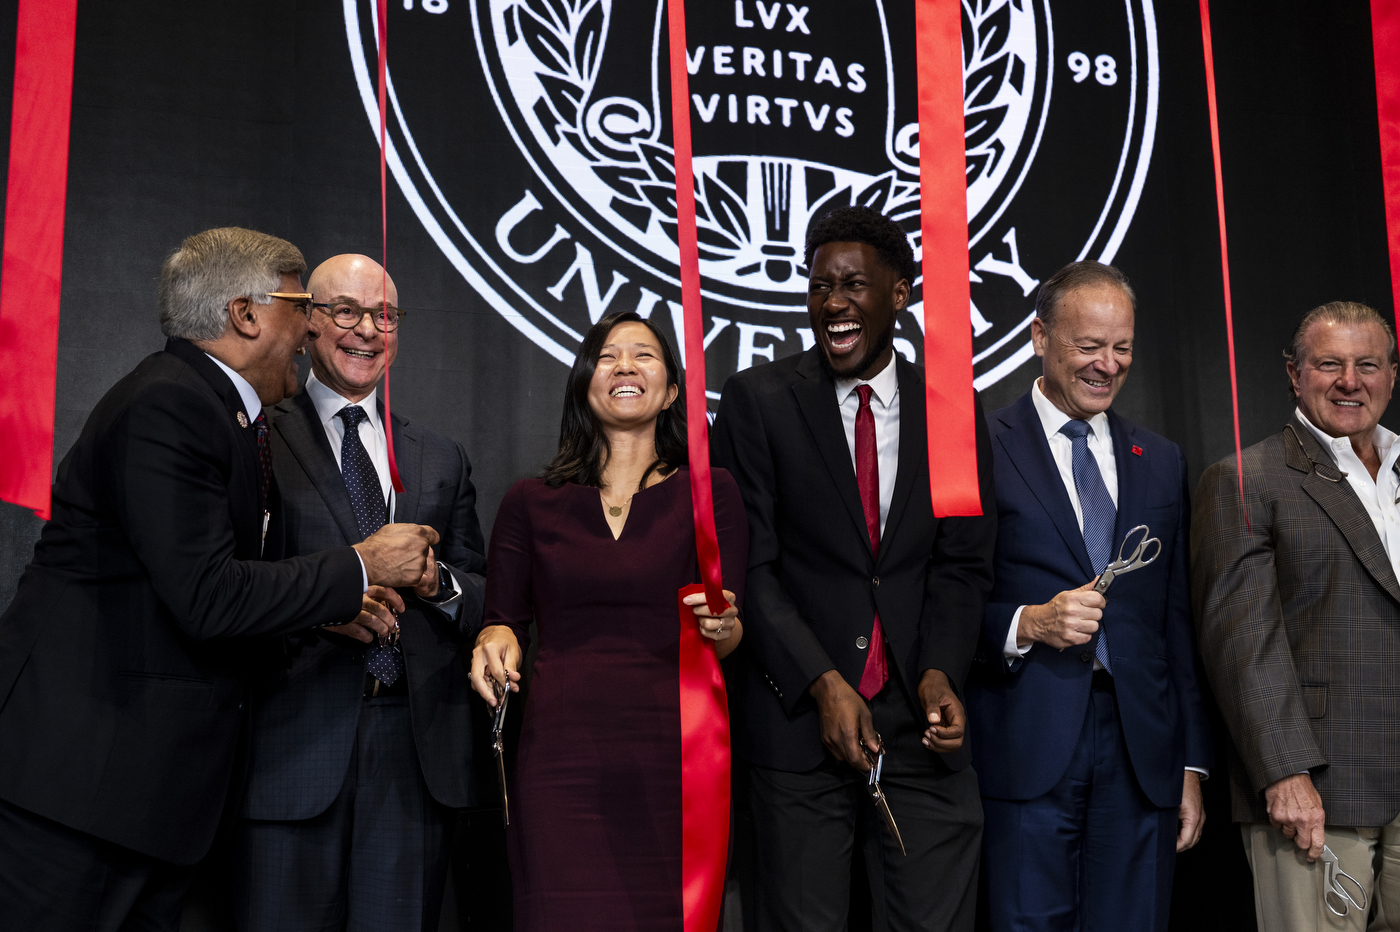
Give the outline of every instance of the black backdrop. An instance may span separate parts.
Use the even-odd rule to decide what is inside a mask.
[[[377,148],[355,88],[341,6],[330,0],[225,4],[143,0],[111,4],[83,1],[79,5],[59,355],[55,460],[64,455],[98,397],[142,357],[162,345],[151,301],[159,262],[182,237],[210,226],[238,224],[285,236],[300,246],[312,263],[345,250],[377,254],[379,231]],[[1290,412],[1279,353],[1302,311],[1343,297],[1392,311],[1385,246],[1368,4],[1364,0],[1217,3],[1214,30],[1234,291],[1244,444],[1276,431]],[[1196,5],[1179,0],[1155,10],[1163,76],[1155,146],[1140,205],[1114,262],[1132,277],[1140,299],[1135,364],[1117,409],[1181,444],[1194,476],[1231,448],[1229,388],[1205,96]],[[410,315],[393,377],[394,406],[462,442],[473,459],[483,526],[489,529],[500,498],[513,480],[536,471],[552,452],[566,367],[522,336],[453,271],[392,180],[389,195],[390,265]],[[1209,818],[1204,843],[1179,861],[1173,925],[1181,929],[1248,928],[1253,910],[1248,873],[1229,817],[1223,772],[1206,784]],[[454,96],[454,117],[431,124],[464,150],[479,190],[506,189],[513,204],[521,187],[540,182],[502,154],[499,119],[490,99]],[[472,902],[496,867],[479,845],[499,846],[489,818],[471,817],[460,863],[457,914],[462,928],[491,928],[492,911]],[[29,512],[4,504],[0,509],[0,604],[7,604],[40,527]],[[1014,400],[1038,373],[1032,360],[984,391],[989,410]],[[0,75],[13,73],[14,8],[0,18]],[[407,29],[391,34],[391,55],[412,55]],[[8,127],[9,87],[0,87],[0,126]],[[454,0],[442,19],[467,13],[467,0]],[[540,275],[545,285],[557,280],[562,264]],[[791,331],[777,354],[799,349]],[[727,371],[710,365],[712,390]]]

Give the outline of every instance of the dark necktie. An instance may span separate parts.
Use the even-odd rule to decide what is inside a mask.
[[[368,416],[359,405],[348,405],[337,412],[345,427],[341,450],[341,463],[342,473],[362,539],[370,536],[384,526],[386,514],[386,502],[378,474],[369,455],[360,438],[358,427]],[[376,645],[370,649],[367,670],[387,686],[391,686],[405,670],[402,655],[395,649]]]
[[[1091,429],[1087,421],[1069,420],[1059,431],[1072,440],[1072,470],[1083,517],[1083,539],[1095,573],[1100,573],[1110,560],[1116,516],[1116,507],[1103,479],[1096,460],[1088,447],[1087,436]],[[1101,625],[1095,649],[1095,657],[1103,667],[1111,672],[1106,629]]]
[[[855,425],[855,456],[858,487],[873,555],[878,557],[880,541],[880,490],[878,453],[873,412],[870,406],[871,385],[863,384],[856,387],[860,402]],[[865,699],[872,700],[889,680],[882,627],[877,610],[868,647],[867,661],[857,690]]]
[[[272,474],[272,455],[270,450],[269,433],[267,422],[264,414],[260,413],[253,424],[256,432],[256,439],[260,468],[260,501],[265,514],[268,509],[268,499]]]

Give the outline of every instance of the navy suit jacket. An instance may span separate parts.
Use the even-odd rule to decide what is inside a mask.
[[[1029,800],[1052,790],[1068,767],[1086,715],[1096,641],[1061,651],[1037,642],[1014,671],[1002,656],[1011,620],[1019,606],[1045,603],[1062,591],[1079,587],[1095,576],[1073,508],[1029,393],[990,417],[998,520],[994,587],[986,608],[981,641],[966,694],[972,750],[984,797]],[[1189,512],[1185,462],[1177,445],[1108,411],[1118,476],[1118,508],[1113,557],[1130,528],[1145,524],[1162,543],[1161,556],[1151,565],[1117,578],[1108,592],[1103,621],[1126,744],[1139,785],[1155,806],[1172,808],[1180,803],[1185,766],[1209,768],[1213,751],[1200,693],[1188,578]]]
[[[407,610],[399,618],[415,744],[428,791],[441,804],[462,809],[474,804],[470,687],[458,644],[471,644],[481,620],[484,595],[484,544],[476,513],[470,463],[460,445],[395,413],[393,419],[394,449],[405,491],[396,497],[394,520],[431,526],[441,535],[435,554],[448,567],[463,595],[455,618],[401,588]],[[249,783],[241,812],[245,818],[280,820],[309,819],[328,809],[342,786],[354,744],[365,681],[367,646],[337,635],[309,633],[292,646],[290,665],[255,694]],[[304,391],[268,411],[276,480],[282,496],[286,552],[307,555],[362,540],[342,475],[312,401]]]

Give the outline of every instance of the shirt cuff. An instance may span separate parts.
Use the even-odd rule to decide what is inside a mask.
[[[1184,769],[1189,772],[1193,772],[1198,774],[1201,781],[1209,780],[1209,771],[1203,768],[1191,766],[1186,766]]]
[[[369,585],[366,568],[362,558],[356,550],[357,559],[358,559],[360,563],[362,571],[362,592],[367,592]]]
[[[1017,643],[1017,637],[1020,617],[1026,606],[1019,606],[1013,615],[1004,646],[1003,655],[1008,663],[1015,665],[1027,654],[1034,645],[1029,643],[1023,650]]]

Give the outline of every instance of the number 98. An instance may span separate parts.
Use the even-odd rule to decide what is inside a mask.
[[[1096,81],[1105,86],[1110,86],[1117,83],[1116,62],[1112,56],[1102,54],[1093,59],[1091,67],[1091,59],[1083,52],[1075,51],[1068,56],[1067,63],[1074,76],[1073,80],[1077,83],[1081,83],[1088,77],[1092,67]]]

